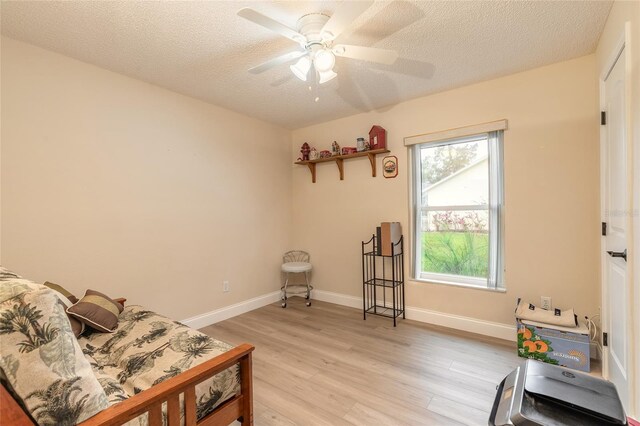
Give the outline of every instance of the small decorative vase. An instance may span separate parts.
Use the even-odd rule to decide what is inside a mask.
[[[360,152],[365,151],[365,139],[361,137],[359,138],[357,138],[357,151]]]

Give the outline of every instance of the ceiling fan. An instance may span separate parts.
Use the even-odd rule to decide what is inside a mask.
[[[366,1],[343,1],[339,9],[331,16],[321,13],[313,13],[302,16],[297,22],[297,31],[250,8],[244,8],[238,11],[238,15],[277,33],[299,44],[301,49],[293,51],[275,58],[249,69],[249,72],[256,74],[261,73],[276,66],[297,60],[290,68],[294,75],[300,79],[306,82],[312,68],[317,72],[319,84],[328,82],[337,76],[333,69],[335,62],[336,56],[391,65],[398,57],[397,51],[344,44],[334,44],[335,40],[340,36],[349,24],[373,4],[372,0]]]

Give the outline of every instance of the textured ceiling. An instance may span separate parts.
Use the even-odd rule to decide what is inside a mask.
[[[237,16],[236,11],[243,7],[251,7],[294,28],[299,17],[305,13],[320,12],[331,14],[340,3],[335,1],[243,2],[222,1],[194,2],[95,1],[43,2],[1,1],[1,33],[78,59],[289,128],[297,128],[363,111],[378,110],[404,100],[588,54],[594,51],[611,6],[611,1],[390,1],[377,2],[353,23],[337,42],[398,50],[401,59],[388,67],[338,57],[335,69],[339,77],[317,88],[318,102],[314,102],[316,88],[310,91],[307,84],[293,77],[286,64],[258,75],[248,74],[248,68],[296,48],[296,44]]]

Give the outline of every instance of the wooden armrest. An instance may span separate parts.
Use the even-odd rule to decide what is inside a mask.
[[[0,424],[4,425],[21,426],[33,426],[34,424],[29,417],[18,404],[9,393],[4,386],[0,384]]]
[[[256,348],[248,344],[242,344],[210,360],[191,368],[176,376],[166,380],[146,390],[110,407],[81,423],[82,426],[113,425],[120,425],[148,411],[152,414],[149,408],[157,408],[170,397],[178,395],[183,392],[193,392],[193,398],[195,398],[193,387],[197,384],[234,365],[240,363],[242,369],[243,363],[250,362],[250,354]],[[242,393],[252,391],[248,389],[242,389]],[[248,369],[250,375],[250,363]],[[252,420],[247,424],[252,424]],[[187,412],[187,406],[184,411]]]

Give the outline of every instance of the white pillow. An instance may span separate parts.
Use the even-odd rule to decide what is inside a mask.
[[[567,327],[576,327],[577,325],[575,314],[573,308],[563,311],[559,309],[546,310],[526,302],[520,301],[516,310],[516,317],[520,319]]]

